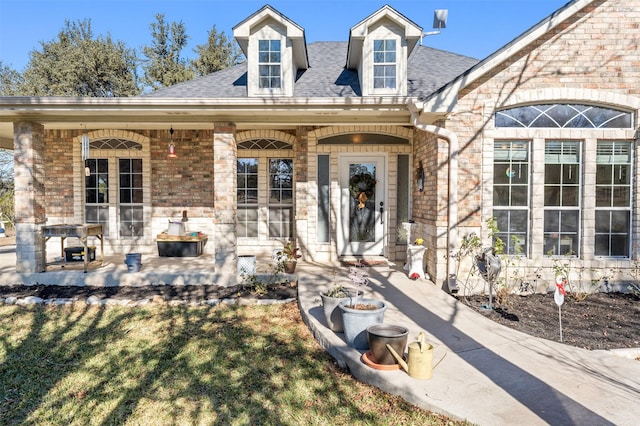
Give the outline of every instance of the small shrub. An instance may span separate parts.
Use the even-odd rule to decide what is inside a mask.
[[[446,256],[454,259],[456,263],[456,277],[459,277],[462,260],[468,258],[474,259],[476,255],[480,253],[482,246],[482,242],[479,236],[475,233],[471,233],[464,236],[460,242],[458,250]],[[468,288],[470,277],[474,275],[475,265],[475,263],[472,263],[474,266],[470,268],[466,279],[462,284],[463,287]]]
[[[268,288],[266,284],[264,283],[258,282],[254,285],[253,289],[253,293],[259,296],[262,296],[267,294],[268,292]]]
[[[596,271],[591,270],[591,276],[589,280],[590,284],[588,288],[585,289],[582,284],[584,273],[584,267],[579,267],[577,272],[574,274],[578,276],[577,280],[571,279],[572,271],[572,257],[561,257],[553,256],[553,263],[552,267],[555,277],[561,276],[564,277],[565,283],[565,288],[570,297],[577,302],[580,302],[584,300],[590,295],[598,291],[600,287],[600,281],[604,279],[608,280],[609,276],[599,276]],[[566,256],[573,256],[574,252],[568,252]],[[552,256],[551,251],[547,255]]]
[[[347,297],[348,295],[347,290],[341,285],[334,285],[331,289],[324,293],[324,295],[328,297],[339,298]]]

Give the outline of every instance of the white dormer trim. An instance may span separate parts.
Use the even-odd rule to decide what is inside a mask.
[[[358,71],[359,78],[363,96],[382,95],[388,95],[407,96],[407,77],[408,57],[419,40],[422,34],[422,28],[386,4],[380,9],[350,29],[346,68]],[[373,70],[374,66],[373,51],[374,40],[384,40],[391,39],[396,41],[396,88],[374,88],[373,79]]]
[[[240,46],[247,59],[247,93],[249,97],[293,96],[295,79],[299,70],[307,69],[309,65],[304,29],[268,5],[262,8],[238,24],[233,29],[234,37]],[[259,40],[280,40],[281,50],[281,78],[282,83],[280,88],[262,89],[259,86],[258,57],[258,48]]]

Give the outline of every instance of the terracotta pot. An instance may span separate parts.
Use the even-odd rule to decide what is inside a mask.
[[[294,260],[292,261],[285,261],[284,264],[284,272],[289,274],[293,274],[295,271],[297,263],[298,262]]]

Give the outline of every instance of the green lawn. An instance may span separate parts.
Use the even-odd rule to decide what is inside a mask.
[[[361,383],[339,369],[331,357],[319,347],[301,320],[296,304],[264,306],[172,307],[161,305],[145,307],[92,307],[78,303],[63,307],[41,307],[0,306],[0,424],[101,425],[222,424],[226,425],[267,424],[290,425],[389,424],[455,424],[447,419],[431,415],[377,389]]]

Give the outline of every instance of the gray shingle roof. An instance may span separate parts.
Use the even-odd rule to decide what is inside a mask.
[[[299,72],[294,90],[294,97],[356,97],[361,95],[357,72],[345,69],[348,42],[316,42],[308,45],[310,68]],[[475,59],[423,46],[416,46],[409,59],[408,68],[408,95],[412,97],[423,97],[427,96],[477,63]],[[246,62],[236,66],[185,82],[157,90],[144,96],[155,97],[198,98],[239,98],[247,96]]]
[[[417,46],[409,57],[408,72],[408,94],[415,97],[422,98],[429,95],[461,74],[479,62],[478,60],[468,57],[424,46]]]

